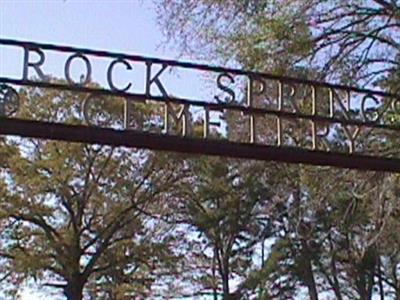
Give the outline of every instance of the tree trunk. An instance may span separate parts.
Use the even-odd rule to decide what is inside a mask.
[[[215,247],[214,246],[214,250],[212,264],[212,269],[213,287],[213,298],[214,300],[218,300],[217,285],[218,285],[216,275],[216,261],[217,251]]]
[[[331,260],[331,267],[333,275],[333,284],[332,286],[337,300],[343,300],[341,293],[340,286],[338,278],[338,274],[336,266],[336,261],[335,254],[333,254]]]
[[[302,245],[303,249],[302,250],[303,268],[303,280],[308,289],[309,299],[314,300],[318,300],[318,293],[316,285],[312,268],[310,253],[310,249],[309,249],[306,241],[302,240]]]
[[[305,276],[305,282],[307,286],[310,299],[313,300],[318,300],[318,294],[315,281],[314,278],[311,267],[311,263],[310,260],[307,260],[306,264],[307,266],[307,270]]]
[[[378,279],[379,291],[380,295],[380,299],[383,300],[385,299],[385,293],[383,283],[382,275],[381,264],[381,260],[379,256],[378,260],[377,269]]]
[[[229,285],[229,259],[228,257],[224,257],[223,260],[223,274],[221,274],[223,286],[223,298],[224,300],[229,299],[230,292]]]
[[[79,280],[75,280],[67,283],[66,287],[64,289],[64,295],[66,296],[67,300],[82,300],[83,298],[83,289],[84,283]]]
[[[230,274],[227,273],[223,274],[222,278],[223,288],[223,298],[224,300],[229,299],[229,292],[230,294],[229,287],[229,275]]]
[[[316,285],[312,268],[312,251],[309,247],[305,236],[309,236],[309,228],[306,226],[304,226],[304,234],[300,234],[301,246],[302,247],[301,254],[301,272],[303,276],[303,281],[308,289],[309,299],[314,300],[318,300],[318,293]],[[300,222],[300,227],[303,227],[303,220],[300,211],[300,187],[297,187],[293,193],[294,203],[295,208],[298,213],[297,217]]]

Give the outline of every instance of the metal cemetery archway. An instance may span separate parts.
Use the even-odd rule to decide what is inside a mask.
[[[145,148],[149,149],[224,156],[282,162],[332,166],[365,170],[400,172],[400,158],[386,148],[386,141],[400,130],[399,122],[395,116],[400,114],[400,96],[383,92],[247,71],[119,53],[6,39],[0,39],[0,50],[20,58],[22,63],[21,72],[18,76],[3,73],[6,55],[0,56],[0,134],[78,142]],[[76,125],[55,123],[44,120],[30,120],[18,118],[17,110],[20,105],[17,86],[29,86],[49,89],[64,90],[88,94],[84,106],[98,96],[118,96],[126,100],[122,128],[105,128],[93,123],[86,108],[82,117],[86,124]],[[173,96],[167,92],[169,88],[164,78],[170,69],[205,73],[214,78],[217,91],[209,100],[200,100],[187,96]],[[129,123],[133,109],[130,104],[138,102],[145,105],[149,101],[159,104],[164,109],[163,134],[130,128]],[[247,140],[233,140],[223,135],[219,139],[209,137],[210,127],[222,125],[212,118],[227,110],[238,113],[247,120]],[[50,55],[64,56],[62,70],[65,81],[55,81],[45,74],[47,60]],[[90,85],[93,74],[93,61],[108,62],[103,70],[107,88]],[[190,135],[192,108],[201,109],[202,136]],[[267,141],[258,139],[260,126],[268,118],[274,124],[272,130],[274,136]],[[135,70],[142,72],[143,84],[139,86],[125,77],[121,85],[121,72],[126,76]],[[76,81],[73,69],[80,65],[80,79]],[[172,130],[173,123],[180,128],[178,133]],[[297,133],[300,121],[302,125],[302,131]],[[301,108],[298,101],[303,101]],[[370,146],[367,141],[373,141]]]

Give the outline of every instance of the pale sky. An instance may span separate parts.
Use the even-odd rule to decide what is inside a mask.
[[[97,48],[122,51],[148,55],[160,55],[174,57],[173,53],[167,53],[156,49],[157,44],[162,40],[162,36],[155,23],[156,18],[151,1],[125,0],[0,0],[0,33],[2,37],[6,37],[61,44],[75,45],[90,48]]]

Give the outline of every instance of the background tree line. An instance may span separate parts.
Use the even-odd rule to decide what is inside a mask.
[[[323,167],[313,167],[207,157],[194,157],[130,149],[39,140],[3,138],[0,142],[0,284],[2,291],[12,296],[23,282],[33,282],[53,288],[69,300],[92,299],[133,299],[137,296],[147,299],[187,298],[198,299],[205,296],[211,299],[373,299],[400,299],[400,240],[399,175],[374,172],[359,172]],[[300,1],[292,0],[158,0],[157,4],[160,25],[165,31],[166,38],[186,54],[196,58],[211,58],[216,62],[235,65],[248,69],[381,89],[395,93],[399,91],[400,3],[394,0]],[[71,123],[80,123],[84,95],[27,88],[20,91],[22,106],[19,116]],[[110,124],[117,122],[114,112],[122,111],[120,99],[109,99],[104,118]],[[242,135],[246,131],[227,113],[227,134]],[[153,123],[154,115],[139,105],[145,124]],[[387,140],[388,149],[398,149],[398,139],[394,136]]]

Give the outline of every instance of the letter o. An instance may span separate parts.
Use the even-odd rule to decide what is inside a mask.
[[[80,53],[76,53],[72,55],[66,60],[65,67],[65,75],[66,79],[70,85],[78,85],[82,86],[88,84],[91,78],[92,68],[88,58],[82,54]],[[72,62],[75,59],[80,59],[85,63],[86,69],[86,74],[85,76],[81,75],[81,82],[77,83],[72,80],[70,73],[70,69]]]

